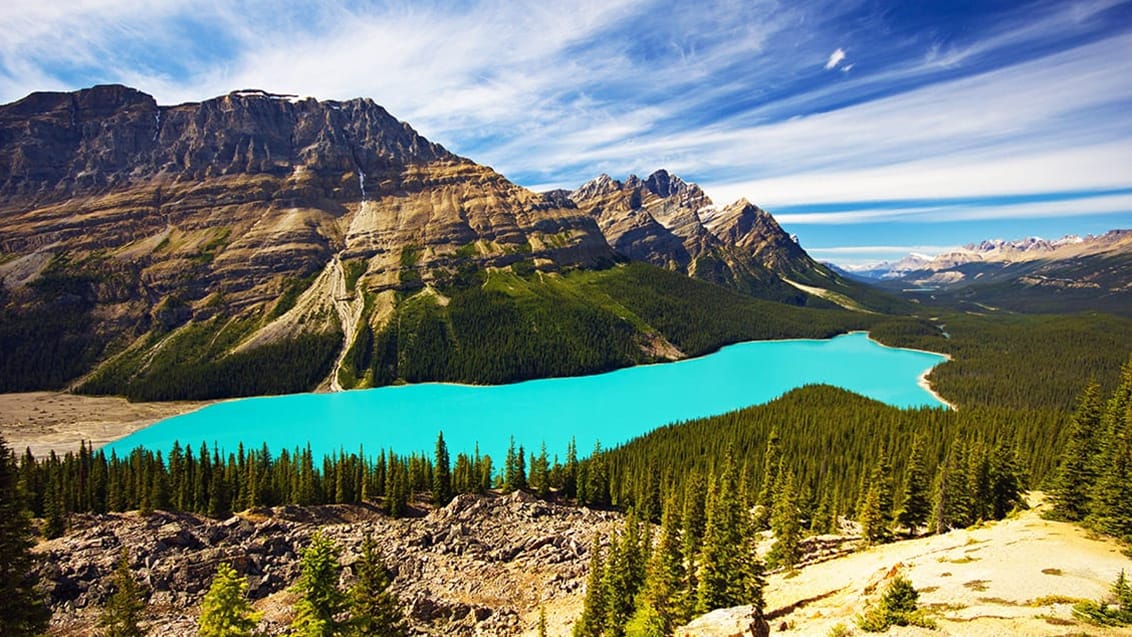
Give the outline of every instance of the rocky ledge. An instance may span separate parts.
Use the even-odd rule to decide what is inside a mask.
[[[590,543],[596,532],[607,537],[619,524],[619,514],[547,503],[521,492],[505,496],[459,496],[447,506],[417,517],[394,519],[367,505],[344,505],[253,509],[223,520],[159,511],[145,517],[136,513],[73,516],[69,534],[41,544],[36,550],[43,555],[41,575],[50,592],[54,612],[51,635],[88,635],[109,592],[110,575],[123,547],[129,554],[135,575],[149,594],[147,616],[152,635],[195,635],[200,602],[219,563],[229,562],[249,579],[249,595],[264,617],[259,629],[269,635],[283,634],[290,620],[293,595],[287,591],[298,575],[298,555],[317,529],[335,541],[342,548],[343,584],[349,583],[360,543],[368,533],[376,540],[414,630],[425,635],[514,635],[533,630],[540,606],[571,607],[581,598]],[[565,631],[572,617],[557,612],[551,621]]]

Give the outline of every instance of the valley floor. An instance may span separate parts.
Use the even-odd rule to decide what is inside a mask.
[[[35,392],[0,394],[0,432],[17,455],[29,447],[36,458],[44,457],[52,450],[61,455],[69,451],[78,451],[81,440],[90,441],[95,448],[122,437],[164,418],[197,409],[210,403],[203,402],[132,403],[121,397],[86,396],[67,393]]]

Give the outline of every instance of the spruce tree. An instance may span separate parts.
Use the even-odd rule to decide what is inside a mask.
[[[201,613],[198,623],[200,637],[251,637],[262,614],[254,612],[246,594],[248,586],[247,578],[238,574],[229,563],[221,563],[207,593],[201,602]]]
[[[1101,423],[1101,411],[1100,386],[1092,380],[1078,398],[1076,408],[1069,421],[1067,438],[1050,492],[1052,503],[1051,515],[1056,518],[1071,521],[1083,520],[1089,512],[1089,497],[1096,479],[1095,470],[1095,457],[1098,451]]]
[[[685,577],[681,598],[682,604],[679,610],[680,616],[690,618],[694,610],[698,585],[697,573],[699,555],[702,549],[702,543],[706,522],[706,488],[702,475],[698,472],[694,472],[686,479],[682,515],[681,551],[685,561]]]
[[[1101,443],[1100,460],[1097,479],[1091,493],[1090,510],[1087,520],[1091,526],[1105,533],[1120,537],[1132,537],[1132,360],[1122,370],[1121,381],[1106,406],[1102,419],[1103,438]]]
[[[966,445],[962,440],[952,441],[951,449],[945,461],[939,465],[933,487],[932,513],[929,525],[935,533],[942,533],[947,530],[969,526],[973,521],[970,516],[971,504],[968,490],[967,471],[968,467]]]
[[[926,523],[930,514],[929,490],[930,486],[924,465],[924,440],[918,436],[914,439],[906,468],[902,500],[896,519],[897,524],[905,528],[910,536],[915,536],[918,528]]]
[[[988,520],[992,518],[992,495],[990,455],[985,444],[981,442],[971,446],[968,455],[968,460],[966,481],[970,505],[969,512],[969,523]]]
[[[11,635],[15,637],[38,634],[46,629],[51,614],[43,598],[36,590],[37,581],[33,571],[34,559],[31,550],[33,543],[31,522],[24,508],[24,498],[19,488],[15,459],[4,438],[0,435],[0,635]]]
[[[763,458],[763,471],[760,491],[756,498],[757,511],[754,520],[755,529],[760,531],[768,529],[773,515],[773,511],[778,485],[779,472],[781,468],[782,458],[777,429],[772,429],[768,437],[767,443]]]
[[[605,633],[617,636],[622,635],[626,625],[633,614],[636,597],[644,582],[646,566],[645,549],[646,540],[642,534],[642,523],[638,521],[635,511],[630,511],[620,535],[611,542],[603,579],[605,606],[606,610]]]
[[[573,436],[567,446],[562,488],[562,496],[569,498],[573,498],[577,496],[578,481],[578,459],[575,439]]]
[[[602,453],[600,441],[597,441],[589,459],[586,463],[586,504],[600,507],[609,506],[611,502],[611,497],[608,470],[605,457]]]
[[[1021,474],[1013,447],[998,445],[991,460],[990,483],[990,512],[994,519],[999,520],[1004,518],[1016,507],[1023,503],[1022,495],[1023,489]]]
[[[788,471],[781,479],[779,493],[775,503],[771,524],[775,539],[768,556],[768,562],[773,566],[792,569],[801,558],[801,518],[795,490],[795,479],[792,472]]]
[[[435,506],[445,506],[452,500],[452,490],[449,455],[442,431],[438,436],[436,444],[432,485],[432,501]]]
[[[857,519],[868,543],[884,542],[889,534],[889,521],[892,515],[893,488],[892,483],[892,469],[883,444],[871,471],[857,501]],[[875,498],[875,502],[869,503],[868,498]]]
[[[51,539],[60,537],[66,532],[66,517],[61,483],[61,470],[56,470],[52,470],[46,481],[44,500],[45,519],[43,532],[46,538]],[[50,462],[49,467],[54,466]]]
[[[399,600],[390,589],[392,582],[390,576],[377,551],[377,546],[371,536],[367,535],[362,542],[360,557],[353,567],[357,578],[348,593],[350,617],[347,634],[353,637],[371,636],[390,637],[402,637],[408,635],[408,629]]]
[[[550,468],[547,449],[544,441],[541,446],[539,455],[535,457],[531,463],[530,474],[530,482],[539,497],[544,499],[548,497],[550,493]]]
[[[685,573],[680,534],[681,522],[675,499],[670,498],[663,507],[660,540],[648,563],[646,577],[636,611],[626,630],[627,635],[669,635],[675,626],[686,622],[690,618],[686,612],[687,606],[685,586]]]
[[[346,598],[338,587],[340,569],[338,549],[334,543],[317,531],[311,536],[310,543],[302,552],[300,559],[300,575],[292,590],[300,597],[295,606],[295,617],[290,627],[295,634],[304,637],[331,637],[339,631],[340,626],[336,618],[346,608]]]
[[[762,607],[762,566],[754,552],[752,522],[737,493],[737,486],[731,453],[727,452],[714,489],[709,490],[706,526],[699,564],[696,612],[705,613],[715,609],[752,603],[757,614],[761,617]]]
[[[503,482],[503,493],[510,493],[520,488],[519,471],[519,453],[516,449],[514,437],[511,436],[505,459]]]
[[[537,626],[537,637],[548,637],[547,626],[547,622],[545,606],[540,605],[539,610],[539,614]]]
[[[862,536],[868,544],[874,544],[884,542],[888,533],[887,521],[882,511],[880,494],[881,488],[874,487],[868,488],[858,512],[858,523],[860,524]]]
[[[112,579],[113,592],[104,606],[98,621],[102,637],[140,637],[146,634],[139,626],[146,604],[142,595],[141,589],[130,568],[129,555],[124,547],[120,554]]]
[[[1114,582],[1111,589],[1114,601],[1120,613],[1124,615],[1124,620],[1132,624],[1132,586],[1127,579],[1123,568],[1118,577]]]
[[[1114,448],[1108,454],[1108,466],[1100,476],[1094,489],[1091,511],[1088,521],[1091,526],[1105,533],[1121,538],[1132,537],[1132,444],[1126,439],[1115,441]]]
[[[583,604],[583,613],[574,624],[573,633],[574,637],[601,637],[606,625],[607,605],[603,583],[605,570],[599,536],[595,533],[591,546],[589,566],[586,583],[586,593]]]

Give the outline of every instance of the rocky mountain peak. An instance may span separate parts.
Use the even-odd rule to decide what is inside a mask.
[[[91,329],[82,331],[95,365],[113,337],[118,348],[135,341],[145,348],[144,335],[218,319],[242,320],[241,336],[223,356],[309,336],[343,340],[339,352],[350,349],[362,323],[381,331],[401,293],[409,295],[462,281],[466,273],[518,264],[549,270],[611,262],[612,252],[596,224],[563,197],[545,197],[517,186],[491,169],[455,155],[426,139],[369,98],[329,102],[248,88],[198,102],[161,107],[150,95],[124,86],[101,86],[70,93],[38,93],[0,108],[0,309],[36,324],[35,313],[74,313],[65,303],[80,298]],[[48,276],[69,276],[74,289],[58,296],[36,282]]]
[[[6,200],[47,202],[98,193],[155,179],[199,181],[210,176],[265,173],[285,176],[295,170],[380,172],[396,166],[456,158],[442,147],[425,139],[371,100],[321,101],[248,89],[196,103],[159,107],[152,96],[126,86],[104,85],[69,93],[35,93],[20,101],[0,107],[0,136],[6,141],[0,148],[0,206]]]
[[[619,191],[622,187],[621,182],[615,180],[607,174],[604,173],[589,181],[570,193],[570,198],[576,202],[584,201],[593,199]]]
[[[650,175],[645,182],[646,187],[656,195],[666,198],[676,196],[680,197],[695,196],[701,196],[706,197],[698,185],[689,183],[663,169],[659,169]]]

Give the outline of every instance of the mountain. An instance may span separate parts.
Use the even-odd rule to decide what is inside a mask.
[[[857,266],[843,265],[839,266],[828,264],[834,271],[839,271],[852,278],[867,281],[898,278],[909,272],[920,270],[932,261],[933,257],[916,253],[911,253],[895,262],[884,262]]]
[[[941,254],[929,260],[914,255],[894,264],[883,264],[871,270],[857,271],[852,275],[872,278],[878,285],[891,290],[914,290],[920,295],[928,293],[938,300],[954,303],[979,305],[1028,312],[1073,312],[1085,310],[1098,310],[1132,315],[1132,230],[1113,230],[1098,236],[1069,235],[1053,241],[1034,237],[1013,241],[999,239],[983,241]]]
[[[730,287],[751,295],[799,305],[826,302],[860,310],[863,298],[875,301],[865,289],[813,260],[792,237],[783,230],[769,213],[743,199],[724,207],[717,207],[701,188],[663,170],[658,170],[643,180],[633,174],[621,182],[603,173],[567,195],[580,210],[594,218],[610,246],[620,254],[702,280]]]
[[[0,392],[59,386],[144,399],[229,396],[434,380],[493,382],[594,371],[691,354],[741,338],[841,329],[859,319],[806,319],[763,332],[728,327],[733,313],[752,311],[753,296],[798,305],[855,307],[858,289],[813,261],[765,212],[745,201],[717,210],[699,188],[662,171],[623,183],[601,178],[575,191],[536,194],[429,141],[369,99],[328,102],[247,89],[198,103],[162,106],[145,93],[123,86],[100,86],[71,93],[36,93],[0,108],[0,340]],[[696,327],[719,338],[707,344],[667,335],[655,324],[688,302],[667,295],[688,274],[748,294],[741,298],[718,286],[688,288],[685,295],[708,304]],[[613,264],[627,260],[653,263],[675,273],[669,277]],[[778,304],[756,305],[760,314],[790,314]],[[663,309],[641,299],[666,297]]]

